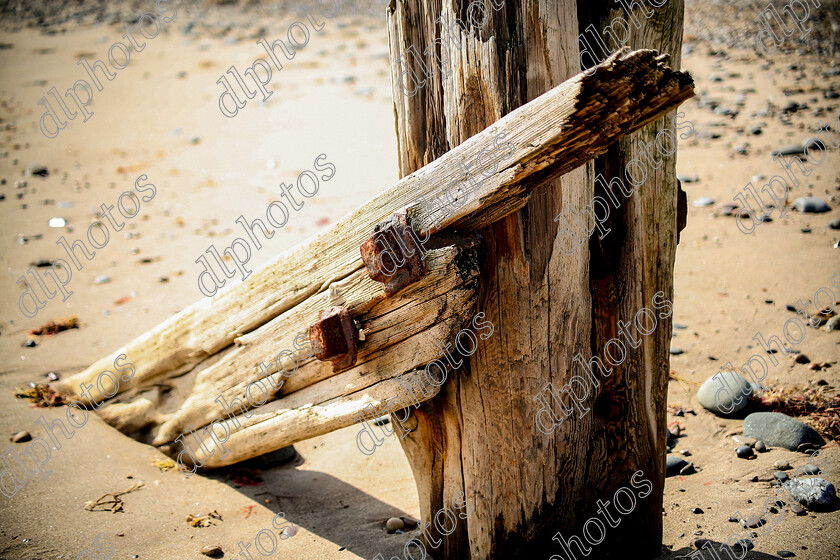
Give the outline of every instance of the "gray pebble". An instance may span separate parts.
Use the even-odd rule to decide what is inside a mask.
[[[756,528],[760,527],[765,524],[764,520],[758,516],[754,515],[749,515],[746,519],[744,523],[748,528]]]
[[[831,209],[825,202],[820,199],[813,197],[800,197],[795,200],[793,205],[796,210],[803,213],[821,213],[830,211]]]
[[[674,455],[666,455],[666,477],[675,476],[679,474],[683,469],[690,464],[682,458]]]
[[[796,450],[802,443],[816,444],[820,446],[825,443],[821,436],[809,426],[784,414],[775,412],[758,412],[747,415],[743,423],[743,433],[748,436],[759,438],[767,445],[774,447],[783,447],[790,450]]]
[[[806,513],[805,509],[800,505],[798,504],[790,504],[789,508],[790,508],[791,512],[799,516],[805,515]]]
[[[704,408],[720,416],[724,416],[738,412],[748,405],[748,396],[752,394],[752,388],[747,380],[738,373],[730,371],[723,371],[710,376],[701,386],[697,393],[697,399]],[[718,408],[715,398],[722,386],[722,380],[725,381],[726,387],[733,392],[725,391],[720,391],[720,409]]]
[[[673,355],[680,355],[684,353],[684,350],[680,348],[672,347],[670,349],[670,354]]]
[[[763,441],[759,440],[760,441],[757,441],[754,447],[757,451],[762,452],[762,453],[767,451],[767,449],[766,445]]]
[[[784,550],[779,550],[781,551],[777,551],[776,555],[782,558],[790,558],[795,556],[796,555],[792,552]]]
[[[791,469],[791,467],[788,461],[782,460],[778,460],[774,462],[774,467],[782,471]]]
[[[807,475],[815,475],[820,473],[820,468],[812,464],[807,464],[803,469],[803,473]]]
[[[787,481],[789,478],[787,474],[781,471],[776,471],[774,474],[775,479],[782,483]]]
[[[801,504],[811,510],[822,510],[830,508],[836,499],[836,494],[834,486],[823,478],[792,479],[783,484],[784,488]]]
[[[828,320],[823,328],[824,331],[828,332],[838,330],[840,330],[840,315],[836,315]]]

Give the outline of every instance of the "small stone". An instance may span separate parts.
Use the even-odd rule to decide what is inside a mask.
[[[812,464],[807,464],[803,469],[803,473],[807,475],[815,475],[820,473],[820,468]]]
[[[675,347],[671,347],[670,350],[670,354],[673,355],[680,355],[684,353],[685,352],[683,349]]]
[[[798,504],[790,504],[789,508],[790,508],[791,512],[799,516],[805,515],[806,513],[805,509],[800,505]]]
[[[404,523],[404,528],[407,530],[411,530],[415,529],[418,525],[418,521],[412,518],[404,516],[399,517]]]
[[[793,205],[796,210],[803,213],[819,213],[828,212],[832,209],[825,202],[820,199],[813,197],[800,197],[795,200]]]
[[[763,453],[767,451],[767,447],[765,443],[763,441],[759,440],[755,444],[754,448],[758,451]]]
[[[836,499],[836,494],[834,486],[827,481],[821,478],[809,478],[805,479],[795,479],[787,481],[783,485],[793,498],[806,507],[811,510],[824,510],[830,508]]]
[[[375,426],[382,426],[390,423],[390,418],[387,416],[381,416],[383,417],[376,418],[373,422]]]
[[[697,472],[695,467],[693,463],[689,463],[687,466],[683,467],[680,471],[680,475],[688,475],[693,474]]]
[[[697,507],[696,507],[692,509],[692,513],[697,514],[703,514],[704,512],[701,508]]]
[[[686,457],[691,456],[691,453],[689,449],[683,449],[679,451],[679,453]]]
[[[59,375],[55,372],[50,372],[46,375],[48,382],[53,382],[59,380]]]
[[[746,527],[751,528],[757,528],[765,524],[765,521],[761,518],[755,515],[751,515],[746,518],[745,523]]]
[[[784,414],[775,412],[758,412],[747,415],[743,423],[743,434],[763,440],[765,444],[774,447],[783,447],[790,450],[796,450],[802,443],[815,444],[819,447],[825,443],[821,436],[809,426]]]
[[[840,315],[836,315],[827,321],[826,325],[823,328],[823,330],[828,332],[838,330],[840,330]]]
[[[211,557],[215,557],[222,556],[223,552],[222,548],[218,545],[209,545],[203,547],[200,552],[205,555]]]
[[[746,436],[740,435],[735,435],[731,437],[734,441],[742,445],[746,445],[751,447],[755,446],[758,440],[754,438]]]
[[[759,482],[759,479],[757,475],[755,476],[753,476],[750,480],[750,482]]]
[[[774,474],[774,478],[777,480],[782,483],[786,482],[789,478],[787,474],[781,471],[776,471]]]
[[[801,354],[797,354],[794,358],[794,362],[802,364],[806,364],[810,362],[810,360],[806,355],[799,353]]]
[[[54,228],[63,228],[66,224],[66,220],[61,217],[52,217],[48,222],[49,227]]]
[[[749,458],[753,456],[753,451],[751,447],[744,445],[745,446],[740,446],[735,450],[738,457],[744,459]]]
[[[386,528],[391,531],[395,531],[399,529],[403,529],[405,525],[404,521],[401,519],[396,517],[392,517],[387,520],[386,524]]]
[[[835,230],[840,230],[840,218],[838,218],[829,223],[828,228]]]
[[[100,285],[102,284],[109,283],[111,280],[110,276],[106,275],[99,275],[94,278],[94,284]]]
[[[25,175],[29,177],[34,176],[47,177],[49,174],[48,170],[46,166],[39,162],[31,162],[26,166],[25,171]]]
[[[803,453],[809,453],[814,450],[819,448],[820,446],[816,444],[809,442],[805,442],[796,447],[796,451]]]
[[[782,558],[788,558],[795,557],[795,554],[792,552],[784,550],[779,550],[781,551],[777,551],[776,555]]]
[[[774,467],[780,470],[781,471],[783,471],[791,469],[791,467],[788,461],[782,460],[778,460],[774,462]]]
[[[690,464],[682,458],[674,455],[666,455],[666,477],[674,476],[679,474],[683,469]]]
[[[10,440],[14,443],[20,443],[30,441],[32,438],[31,434],[27,431],[20,431],[12,436]]]
[[[33,339],[29,338],[23,342],[22,346],[26,348],[30,348],[38,346],[37,345],[37,341]]]
[[[731,515],[728,519],[729,522],[739,522],[740,520],[737,516]]]
[[[799,229],[801,233],[806,234],[812,233],[812,232],[811,228],[807,227],[803,227]]]
[[[697,393],[697,399],[704,408],[720,416],[726,416],[737,412],[749,405],[746,397],[752,394],[752,388],[749,382],[741,375],[732,371],[722,371],[711,376],[702,384]],[[716,401],[716,395],[720,398],[720,409]],[[728,390],[717,392],[724,385]]]
[[[708,197],[701,197],[695,200],[691,203],[695,207],[704,207],[711,206],[715,204],[714,200]]]

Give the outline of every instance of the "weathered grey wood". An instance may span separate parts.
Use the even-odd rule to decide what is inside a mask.
[[[557,177],[592,159],[618,138],[632,132],[692,95],[691,79],[666,67],[664,59],[649,51],[635,51],[622,60],[615,56],[592,77],[580,74],[510,114],[383,192],[320,234],[287,251],[254,272],[249,281],[224,288],[215,297],[203,299],[79,373],[57,383],[58,390],[78,394],[81,383],[94,384],[98,374],[112,365],[115,357],[124,352],[137,369],[131,381],[120,385],[121,392],[152,382],[162,376],[170,378],[191,371],[195,365],[229,347],[237,339],[256,330],[283,313],[359,270],[362,265],[358,248],[370,234],[374,225],[406,206],[422,233],[439,217],[442,229],[451,226],[466,230],[485,227],[524,205],[535,180]],[[418,196],[441,198],[448,185],[460,177],[458,162],[470,162],[502,132],[515,148],[512,154],[494,175],[481,182],[464,205],[445,217],[416,202]]]
[[[544,175],[518,176],[527,192],[513,188],[516,195],[492,204],[493,194],[486,196],[479,220],[476,213],[460,220],[459,226],[480,228],[488,243],[479,307],[497,327],[497,334],[485,341],[459,374],[413,414],[419,425],[402,442],[416,479],[423,522],[428,522],[461,491],[474,504],[473,513],[447,537],[430,528],[430,537],[443,540],[436,548],[426,539],[426,548],[436,560],[476,560],[566,557],[551,538],[558,530],[565,537],[580,535],[584,521],[597,516],[596,499],[611,500],[615,489],[627,485],[634,470],[642,470],[655,488],[617,528],[608,527],[605,541],[588,557],[650,557],[660,553],[664,458],[665,402],[671,320],[666,318],[638,349],[628,349],[628,359],[583,403],[593,410],[584,418],[570,417],[549,437],[537,431],[534,421],[537,406],[532,398],[549,382],[559,389],[582,370],[571,361],[575,354],[602,356],[605,342],[618,335],[616,319],[629,320],[661,289],[670,299],[677,228],[674,155],[611,214],[607,226],[614,230],[601,242],[594,236],[573,255],[562,255],[556,217],[571,203],[579,209],[602,191],[593,184],[596,172],[603,171],[609,180],[632,158],[641,158],[639,145],[671,122],[657,115],[654,124],[612,146],[605,156],[556,180],[551,166]],[[578,38],[591,23],[598,32],[619,16],[631,19],[625,11],[611,9],[610,3],[579,0],[506,0],[481,29],[446,26],[456,37],[449,38],[436,21],[465,20],[466,3],[443,0],[397,0],[389,5],[388,20],[392,62],[407,54],[408,47],[422,54],[440,37],[451,46],[445,72],[436,72],[413,97],[405,97],[397,84],[401,68],[391,62],[401,175],[408,176],[445,153],[455,153],[489,123],[498,123],[579,70]],[[631,22],[631,45],[671,53],[679,63],[682,23],[681,0],[659,7],[648,21],[637,6],[640,30]],[[606,80],[603,67],[592,77],[613,91],[603,93],[616,113],[622,104],[616,93],[632,91],[638,82],[627,82],[619,71]],[[597,130],[589,130],[565,145],[584,144],[594,136],[593,154],[599,154]],[[586,115],[594,98],[581,94],[579,109]],[[434,48],[422,57],[427,68],[435,68]],[[592,120],[610,130],[615,125],[603,116]],[[489,228],[481,220],[492,212],[497,221]],[[535,159],[518,165],[517,170],[535,164]]]
[[[257,417],[266,420],[265,411],[283,410],[283,421],[297,417],[294,409],[304,410],[306,418],[330,419],[319,428],[301,422],[293,422],[283,430],[261,439],[260,448],[264,453],[294,442],[322,433],[348,425],[357,411],[351,403],[369,404],[363,389],[419,367],[439,356],[442,350],[434,343],[447,340],[469,321],[475,308],[480,237],[473,235],[454,238],[454,244],[436,248],[430,242],[426,259],[427,274],[423,279],[391,298],[385,297],[379,286],[360,270],[281,315],[254,332],[237,340],[235,346],[221,353],[215,361],[197,366],[184,401],[174,403],[176,410],[169,414],[160,414],[161,397],[144,392],[155,385],[137,386],[137,395],[125,393],[123,399],[135,399],[131,404],[117,403],[104,407],[100,414],[111,424],[129,433],[140,428],[147,428],[146,438],[151,444],[168,448],[177,437],[191,429],[201,429],[214,420],[228,418],[228,412],[218,400],[221,395],[226,403],[238,397],[252,415],[244,389],[253,382],[257,383],[253,390],[254,400],[261,401],[262,389],[269,395],[268,403],[257,408]],[[273,358],[284,348],[294,349],[292,341],[302,326],[316,320],[318,310],[342,304],[358,320],[365,335],[355,366],[336,375],[328,364],[310,357],[299,360],[298,368],[292,376],[282,377]],[[373,403],[402,394],[399,385],[391,382],[389,391],[379,386]],[[340,409],[341,416],[312,415],[310,408],[328,402],[327,409]],[[243,461],[252,445],[234,449],[227,462]],[[247,419],[235,407],[236,423],[251,427],[257,420]],[[301,357],[311,354],[307,346],[292,353]],[[287,372],[295,371],[287,356],[283,362]],[[260,361],[271,367],[258,368]],[[278,405],[272,404],[277,398],[283,401]],[[235,441],[244,441],[240,434]]]

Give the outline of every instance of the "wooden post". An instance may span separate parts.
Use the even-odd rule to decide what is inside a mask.
[[[626,556],[632,546],[635,559],[660,554],[665,445],[665,408],[672,319],[665,317],[637,349],[628,346],[626,357],[585,401],[591,412],[581,418],[573,414],[549,436],[535,427],[535,395],[550,383],[559,389],[582,371],[572,360],[579,351],[586,360],[603,354],[604,345],[619,334],[618,320],[629,321],[660,291],[671,301],[678,218],[675,157],[654,156],[660,167],[647,165],[647,180],[611,214],[604,227],[612,230],[602,241],[596,233],[573,254],[563,254],[556,216],[573,203],[579,210],[596,195],[607,196],[595,175],[618,176],[632,159],[646,160],[640,148],[672,123],[673,113],[615,144],[606,155],[558,179],[537,187],[524,207],[481,231],[488,247],[477,308],[495,324],[495,332],[431,400],[416,411],[417,430],[402,441],[417,482],[424,524],[462,491],[475,509],[448,537],[429,527],[426,548],[436,560],[535,558],[564,553],[552,538],[559,530],[564,538],[581,534],[585,520],[598,516],[596,500],[612,501],[615,490],[628,486],[634,471],[641,470],[654,489],[613,527],[606,526],[606,540],[597,546],[595,557]],[[619,6],[587,0],[479,0],[481,11],[465,0],[392,0],[387,11],[401,176],[405,176],[447,152],[498,119],[579,72],[578,37],[591,24],[598,32],[620,15],[628,23],[632,48],[652,48],[671,55],[671,66],[679,68],[683,10],[682,0],[657,8],[640,1],[632,18]]]

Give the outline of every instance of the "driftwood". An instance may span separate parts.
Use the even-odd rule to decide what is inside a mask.
[[[464,269],[464,260],[456,256],[477,250],[475,240],[460,241],[427,254],[427,278],[387,299],[379,285],[368,278],[358,251],[376,225],[404,208],[421,237],[435,229],[464,232],[484,228],[525,205],[534,186],[566,173],[597,156],[618,139],[646,125],[694,94],[689,76],[666,68],[667,57],[648,51],[633,51],[610,57],[593,76],[577,75],[513,112],[414,173],[407,176],[323,232],[284,253],[254,272],[248,281],[222,289],[215,297],[201,300],[81,372],[58,383],[58,390],[80,396],[82,384],[93,385],[92,398],[110,402],[99,411],[105,419],[127,432],[144,428],[151,442],[174,454],[179,449],[171,443],[183,432],[226,417],[216,398],[221,394],[226,402],[242,396],[246,385],[260,379],[271,397],[248,418],[237,417],[227,446],[233,453],[222,462],[215,453],[204,466],[229,464],[353,423],[353,416],[368,403],[381,412],[388,401],[401,395],[397,383],[382,384],[387,380],[420,367],[441,354],[435,342],[445,342],[461,328],[474,310],[477,267]],[[354,368],[334,374],[329,364],[307,358],[292,345],[296,337],[314,323],[320,310],[337,305],[346,306],[368,334]],[[511,149],[503,165],[472,188],[467,198],[444,209],[426,201],[446,198],[450,185],[462,179],[459,164],[475,160],[501,133]],[[129,382],[119,384],[119,395],[109,400],[97,390],[96,376],[110,368],[118,354],[126,354],[137,370]],[[292,351],[282,361],[290,367],[293,358],[299,361],[297,373],[278,388],[281,376],[272,361],[280,348]],[[189,396],[173,410],[163,395],[180,386]]]

